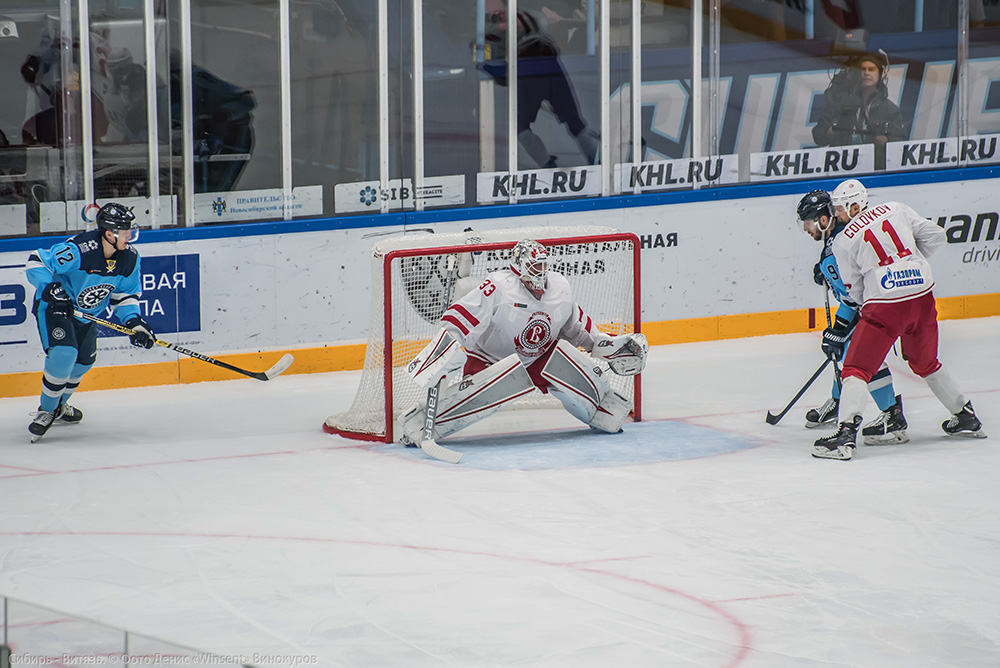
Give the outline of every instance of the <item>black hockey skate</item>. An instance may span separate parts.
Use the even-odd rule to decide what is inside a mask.
[[[820,458],[842,460],[851,460],[856,446],[857,433],[861,426],[862,420],[861,416],[856,416],[852,422],[841,422],[836,433],[830,436],[821,438],[815,441],[814,446],[813,457]]]
[[[829,424],[835,424],[837,419],[839,406],[839,399],[834,398],[830,398],[820,407],[811,409],[807,412],[805,417],[806,421],[805,426],[808,428],[814,428]]]
[[[35,413],[33,421],[29,424],[28,429],[32,435],[30,439],[32,443],[36,442],[44,436],[53,423],[55,416],[55,412],[44,411],[40,409]]]
[[[862,429],[863,442],[867,445],[883,445],[908,442],[910,438],[906,435],[907,423],[903,414],[901,396],[896,394],[896,402],[885,411],[881,412],[878,417]]]
[[[942,428],[947,435],[977,438],[986,438],[986,435],[982,428],[982,424],[975,414],[972,406],[971,401],[966,403],[960,412],[955,414],[948,420],[942,423]]]
[[[84,414],[78,409],[68,404],[61,403],[57,408],[54,414],[54,420],[60,420],[64,422],[73,424],[78,423],[83,419]]]

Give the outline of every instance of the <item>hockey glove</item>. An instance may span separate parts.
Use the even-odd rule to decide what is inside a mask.
[[[60,282],[56,281],[47,285],[44,289],[40,298],[48,304],[47,311],[50,316],[66,317],[67,318],[71,316],[73,311],[73,301],[65,290]]]
[[[833,327],[826,328],[823,333],[822,344],[822,349],[825,355],[834,360],[840,360],[843,355],[846,345],[849,340],[854,328],[856,321],[850,321],[838,316]]]
[[[155,345],[155,336],[147,323],[138,316],[134,316],[125,323],[125,326],[133,330],[133,333],[129,336],[130,342],[133,346],[150,349]]]
[[[824,273],[822,270],[821,263],[816,263],[813,268],[813,274],[814,282],[818,285],[822,286],[826,285],[826,278]]]
[[[623,376],[632,376],[638,374],[644,369],[649,349],[648,343],[644,335],[640,333],[622,335],[611,337],[602,333],[596,339],[592,354],[596,357],[607,360],[611,369],[615,374]]]

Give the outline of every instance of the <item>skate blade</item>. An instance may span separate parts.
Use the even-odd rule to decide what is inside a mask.
[[[805,427],[809,429],[813,429],[823,427],[835,427],[838,423],[834,418],[825,422],[821,422],[805,421]]]
[[[951,437],[965,438],[978,439],[984,439],[988,437],[984,430],[980,429],[980,430],[973,432],[969,431],[965,431],[956,433],[945,433]]]
[[[839,449],[830,450],[823,448],[814,448],[812,456],[816,458],[843,461],[850,461],[853,456],[854,448],[847,448],[844,450]]]
[[[909,442],[909,438],[904,431],[899,431],[883,435],[871,436],[863,436],[864,444],[870,446],[882,446]]]

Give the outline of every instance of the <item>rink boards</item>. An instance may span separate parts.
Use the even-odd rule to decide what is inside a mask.
[[[289,374],[361,368],[370,313],[369,250],[375,238],[415,231],[449,232],[535,226],[606,225],[636,234],[641,239],[643,330],[653,344],[723,339],[824,328],[823,292],[811,279],[821,247],[796,226],[795,205],[806,189],[835,183],[772,185],[769,196],[726,198],[724,189],[698,202],[696,192],[671,200],[654,196],[554,203],[529,206],[385,216],[394,224],[371,227],[359,218],[142,232],[138,245],[143,258],[143,309],[160,338],[252,369],[267,368],[286,351],[297,359]],[[993,179],[870,187],[872,201],[903,201],[947,230],[948,242],[932,259],[941,318],[1000,315],[1000,212]],[[42,356],[31,308],[33,290],[24,277],[24,263],[37,239],[0,242],[0,397],[36,394]],[[136,350],[122,336],[103,336],[97,368],[86,377],[89,389],[192,382],[229,378],[236,375],[164,349]],[[585,256],[570,271],[591,271]]]

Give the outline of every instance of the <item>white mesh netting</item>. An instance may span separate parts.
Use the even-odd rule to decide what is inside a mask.
[[[424,391],[412,382],[405,372],[406,365],[423,348],[439,328],[439,319],[448,305],[470,287],[479,286],[488,273],[508,267],[511,247],[520,239],[541,239],[550,250],[550,270],[564,274],[572,285],[575,298],[602,331],[612,335],[633,332],[639,317],[635,295],[635,237],[607,227],[579,226],[470,231],[461,233],[405,235],[377,241],[371,249],[372,305],[364,369],[353,404],[348,411],[328,417],[324,429],[349,437],[376,440],[391,440],[392,421],[422,398]],[[630,399],[634,396],[635,379],[606,373],[614,389]],[[516,408],[560,405],[536,390],[516,403]],[[449,257],[461,264],[459,276],[449,301],[447,295]]]

